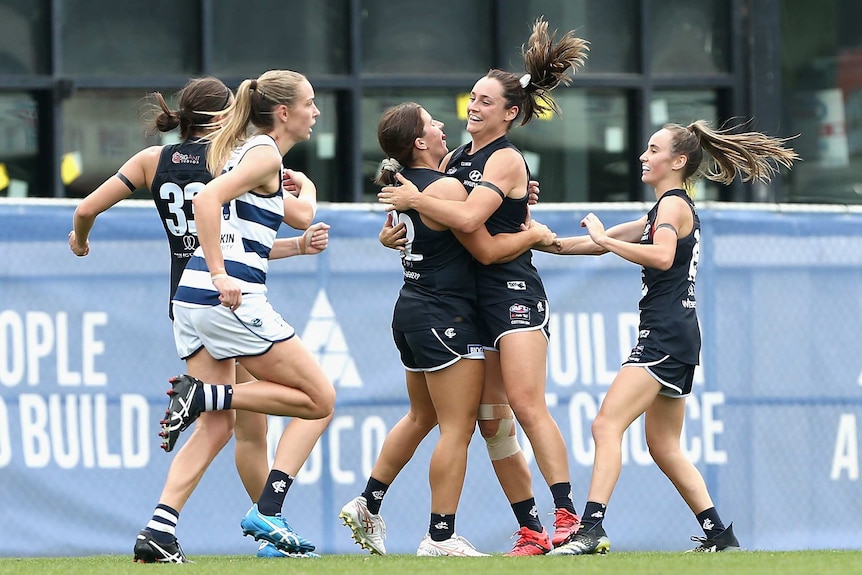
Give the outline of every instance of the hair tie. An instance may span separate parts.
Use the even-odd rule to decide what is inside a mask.
[[[526,73],[519,78],[519,83],[522,88],[525,89],[529,86],[531,79],[531,74],[527,73]]]
[[[392,158],[387,158],[382,161],[381,166],[381,170],[385,171],[389,171],[395,173],[399,172],[403,168],[400,164],[396,159]]]
[[[251,91],[255,91],[257,88],[257,81],[256,79],[252,79],[250,83],[250,89]]]

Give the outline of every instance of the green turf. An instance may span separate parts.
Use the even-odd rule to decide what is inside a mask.
[[[657,553],[611,553],[606,556],[566,557],[535,557],[511,558],[498,555],[488,558],[419,558],[408,555],[391,555],[384,557],[361,555],[329,555],[317,560],[263,559],[247,556],[190,556],[196,563],[185,565],[146,565],[134,563],[130,555],[65,558],[0,559],[0,574],[7,575],[113,575],[179,572],[183,574],[242,575],[282,574],[301,575],[333,574],[340,575],[527,575],[534,573],[545,575],[635,574],[640,575],[849,575],[862,574],[862,551],[801,551],[797,552],[752,552],[709,554]]]

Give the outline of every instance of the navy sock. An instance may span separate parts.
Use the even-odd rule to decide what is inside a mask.
[[[202,384],[196,389],[193,400],[194,405],[202,411],[225,410],[231,409],[233,385],[222,385]]]
[[[455,514],[441,514],[431,513],[429,529],[429,534],[432,540],[437,541],[444,541],[453,536],[455,528]]]
[[[381,482],[370,476],[362,495],[366,500],[366,502],[369,512],[375,515],[379,514],[383,499],[390,485]]]
[[[166,505],[158,504],[155,509],[152,518],[146,525],[145,529],[150,532],[150,536],[159,543],[164,544],[168,544],[176,541],[176,528],[178,521],[179,512]]]
[[[588,531],[597,525],[601,525],[604,518],[607,505],[591,501],[587,501],[581,520],[581,525],[584,526],[584,530]]]
[[[543,527],[538,518],[538,513],[534,497],[524,501],[512,504],[511,506],[518,522],[521,527],[526,527],[541,534]]]
[[[276,469],[272,469],[269,475],[263,491],[258,501],[258,511],[263,515],[273,516],[277,514],[281,513],[283,505],[287,492],[292,484],[293,478],[286,473]]]
[[[555,509],[562,508],[566,509],[576,515],[571,495],[571,486],[570,482],[563,482],[554,484],[550,488],[553,499]]]
[[[707,538],[711,539],[718,535],[725,530],[725,528],[714,506],[696,515],[698,521]]]

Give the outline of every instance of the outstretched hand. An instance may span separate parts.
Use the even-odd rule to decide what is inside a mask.
[[[530,231],[537,235],[537,240],[534,244],[534,247],[550,247],[558,245],[557,234],[545,225],[535,220],[531,219],[530,221],[524,224],[521,224],[521,231]]]
[[[586,228],[593,242],[599,245],[602,245],[602,241],[607,238],[606,230],[602,222],[594,213],[590,212],[581,220],[581,226]]]

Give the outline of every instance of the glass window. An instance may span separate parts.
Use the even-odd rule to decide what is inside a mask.
[[[563,118],[534,119],[527,126],[511,128],[510,138],[524,154],[534,178],[540,181],[542,202],[627,200],[630,185],[627,164],[629,160],[625,94],[614,91],[582,91],[571,89],[562,89],[554,94],[564,114]],[[377,124],[384,111],[391,106],[406,101],[413,101],[428,109],[434,118],[444,122],[449,150],[471,140],[465,129],[467,94],[441,90],[382,90],[366,93],[362,99],[363,201],[376,201],[377,188],[372,182],[383,156],[376,139]]]
[[[723,0],[702,0],[695,2],[688,0],[664,0],[650,3],[650,32],[652,40],[651,52],[652,56],[651,66],[654,74],[704,74],[725,73],[730,70],[730,11],[733,3]]]
[[[147,103],[141,91],[119,90],[107,91],[79,90],[73,97],[63,103],[63,146],[64,160],[68,162],[65,180],[67,197],[84,197],[118,170],[126,160],[147,146],[171,143],[178,140],[179,131],[147,136],[141,113]],[[308,174],[316,184],[319,200],[326,201],[332,198],[337,187],[346,185],[337,168],[336,135],[338,124],[334,94],[316,92],[316,103],[321,112],[310,141],[298,144],[286,156],[284,165]],[[171,90],[163,90],[170,109],[176,109],[177,102]],[[139,189],[132,198],[150,198],[149,192]]]
[[[527,126],[511,128],[509,137],[525,156],[533,178],[540,182],[541,202],[629,201],[631,155],[629,138],[626,94],[620,91],[608,90],[583,90],[570,88],[555,90],[554,96],[563,116],[532,120]]]
[[[550,31],[557,30],[557,38],[570,30],[575,30],[576,35],[591,42],[587,62],[581,73],[637,73],[639,67],[638,63],[639,43],[638,26],[639,4],[637,0],[568,0],[564,3],[557,0],[503,0],[501,8],[502,25],[499,35],[499,44],[504,56],[501,66],[513,72],[523,67],[520,51],[521,45],[527,42],[533,24],[540,15],[548,21]]]
[[[483,74],[494,65],[492,0],[400,0],[394,4],[392,0],[361,0],[362,72],[378,74],[439,74],[468,73]]]
[[[782,0],[781,5],[781,26],[782,94],[785,104],[785,136],[800,135],[792,144],[805,161],[796,163],[788,178],[791,184],[788,196],[791,201],[808,202],[862,203],[862,26],[862,4],[854,0],[828,0],[814,5],[802,0]]]
[[[109,91],[79,90],[70,99],[63,101],[63,153],[65,158],[74,163],[65,179],[67,197],[84,197],[118,170],[126,160],[147,146],[162,144],[162,137],[175,141],[176,137],[173,133],[149,137],[145,135],[145,127],[141,120],[140,112],[145,104],[145,94],[138,90],[117,90]],[[176,109],[176,100],[169,98],[170,90],[163,90],[170,108]],[[134,197],[149,198],[148,192],[139,190]]]
[[[673,123],[685,126],[697,120],[707,120],[713,128],[721,128],[718,124],[718,101],[717,94],[713,91],[678,91],[665,90],[654,92],[649,111],[652,131],[658,131],[664,124]],[[695,198],[701,200],[719,200],[720,184],[701,178],[695,185]],[[639,155],[646,147],[647,141],[640,143],[637,151]],[[646,136],[651,137],[652,132]]]
[[[212,73],[216,75],[237,75],[243,77],[256,77],[268,69],[292,69],[307,75],[320,74],[345,74],[349,72],[349,0],[294,0],[286,2],[274,2],[270,0],[219,0],[212,3],[213,13]],[[250,17],[238,18],[238,14]]]
[[[0,74],[50,74],[50,41],[49,4],[48,0],[5,0],[0,5],[0,37],[3,41],[0,45]]]
[[[146,3],[134,2],[117,2],[113,0],[65,0],[60,11],[61,29],[62,73],[74,75],[167,75],[171,74],[194,75],[200,72],[200,15],[198,2],[177,2],[173,0],[150,0]]]
[[[0,197],[22,197],[37,195],[36,190],[38,151],[38,109],[36,101],[31,95],[24,93],[0,93]]]
[[[289,168],[300,171],[308,175],[316,185],[318,201],[335,201],[340,195],[345,198],[345,188],[351,184],[343,170],[338,167],[344,164],[344,146],[338,146],[339,122],[337,100],[337,94],[330,92],[325,92],[315,89],[315,103],[320,112],[309,141],[297,143],[284,158],[284,165]]]

